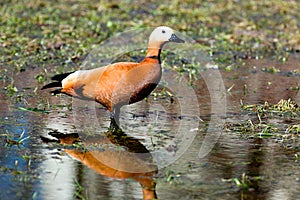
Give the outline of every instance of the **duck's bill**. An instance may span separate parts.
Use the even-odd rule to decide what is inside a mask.
[[[182,43],[186,42],[185,41],[181,39],[174,34],[172,34],[170,39],[168,40],[171,42]]]

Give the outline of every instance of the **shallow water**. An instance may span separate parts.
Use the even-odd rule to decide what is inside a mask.
[[[271,59],[253,60],[243,60],[239,68],[221,72],[220,76],[224,85],[225,93],[221,95],[222,87],[216,87],[221,81],[216,79],[216,69],[210,69],[202,72],[193,90],[199,103],[199,117],[194,107],[195,99],[180,96],[170,97],[151,97],[146,101],[122,109],[121,127],[126,135],[111,134],[109,130],[109,113],[92,102],[84,102],[64,96],[54,97],[43,91],[33,92],[36,86],[40,86],[34,77],[42,70],[37,68],[14,74],[15,85],[19,91],[14,97],[7,96],[6,91],[1,89],[1,113],[0,168],[1,199],[142,199],[142,194],[163,199],[300,199],[300,162],[296,155],[300,156],[299,143],[299,135],[295,135],[293,147],[288,148],[273,138],[246,137],[238,133],[221,128],[225,122],[238,123],[252,116],[240,111],[240,103],[251,104],[268,102],[276,103],[281,99],[290,98],[299,103],[299,91],[289,89],[300,85],[300,76],[288,73],[300,68],[300,54],[295,54],[285,63],[280,63]],[[47,134],[53,131],[63,133],[78,133],[85,149],[66,146],[58,143],[42,141],[40,136],[51,137]],[[200,148],[207,144],[208,136],[211,136],[212,149],[202,158],[198,157]],[[6,138],[17,140],[23,132],[22,138],[28,137],[18,145],[7,145]],[[242,181],[244,173],[246,177],[248,188],[239,188],[233,179]],[[262,70],[273,66],[281,71],[277,73],[269,73]],[[19,108],[38,108],[40,112],[25,111]],[[9,84],[8,82],[1,82],[1,88]],[[299,117],[291,123],[300,124]],[[181,95],[187,95],[189,91],[185,90]],[[223,107],[227,111],[225,116],[222,112]],[[287,124],[291,122],[279,121]],[[68,143],[67,139],[61,143]]]

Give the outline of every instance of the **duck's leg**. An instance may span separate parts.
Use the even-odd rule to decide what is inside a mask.
[[[120,107],[116,107],[112,110],[114,111],[110,113],[110,117],[111,121],[110,126],[110,130],[114,132],[117,131],[122,131],[120,127],[119,126],[119,121],[120,111]]]
[[[118,125],[119,123],[120,111],[120,107],[114,107],[112,113],[111,111],[110,116],[111,120],[114,120]]]

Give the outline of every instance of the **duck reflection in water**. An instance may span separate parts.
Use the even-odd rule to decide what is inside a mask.
[[[48,134],[58,139],[61,144],[68,144],[83,143],[82,148],[73,149],[69,148],[65,149],[65,152],[82,163],[100,174],[111,178],[122,179],[127,179],[131,178],[139,182],[142,188],[143,199],[156,199],[157,197],[155,189],[156,184],[152,177],[157,171],[157,165],[155,165],[152,155],[138,139],[128,136],[119,128],[115,124],[111,124],[110,128],[105,132],[105,136],[92,134],[88,135],[78,135],[77,133],[71,134],[64,134],[57,132],[52,132]],[[41,138],[45,140],[47,138]]]

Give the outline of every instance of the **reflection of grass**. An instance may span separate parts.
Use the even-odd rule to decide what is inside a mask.
[[[23,137],[25,133],[25,131],[24,129],[18,138],[16,138],[12,137],[8,132],[6,135],[6,145],[10,146],[15,145],[20,145],[24,143],[22,142],[26,140],[29,139],[30,136],[24,137]]]
[[[168,169],[166,173],[166,182],[172,185],[175,185],[182,184],[181,175],[182,174],[178,173],[177,174],[173,171],[170,169]]]
[[[243,173],[241,178],[237,178],[237,177],[231,179],[225,180],[223,181],[230,182],[234,182],[237,187],[241,190],[246,190],[252,187],[256,187],[258,185],[258,181],[259,181],[263,180],[263,177],[259,176],[255,177],[252,177],[245,174],[247,173]]]
[[[84,200],[88,200],[89,198],[88,199],[87,194],[82,194],[85,192],[86,192],[83,186],[76,180],[75,179],[75,183],[76,189],[74,195],[75,198],[77,199]]]
[[[226,128],[227,128],[232,131],[242,134],[250,135],[254,136],[265,137],[269,137],[274,136],[275,133],[278,133],[278,128],[271,124],[255,123],[251,122],[253,121],[249,119],[246,123],[227,124]]]

